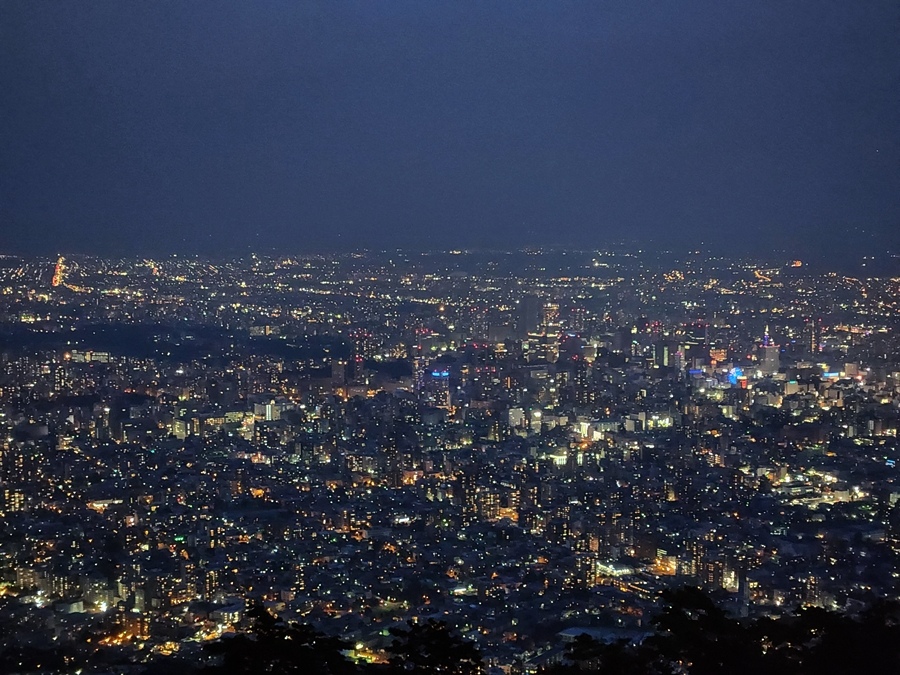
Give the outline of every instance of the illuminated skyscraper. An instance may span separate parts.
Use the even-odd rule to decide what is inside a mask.
[[[559,328],[560,314],[559,304],[554,302],[548,302],[543,305],[542,312],[542,325],[545,333],[558,332]]]
[[[765,375],[772,375],[778,372],[780,365],[779,347],[773,343],[769,335],[768,325],[766,327],[764,337],[759,349],[760,371]]]
[[[804,343],[809,354],[815,356],[820,352],[821,336],[821,320],[811,317],[806,320],[804,328]]]
[[[433,369],[425,376],[424,383],[424,391],[426,399],[433,406],[449,410],[451,407],[451,398],[449,385],[450,381],[450,374],[448,370],[437,369]]]

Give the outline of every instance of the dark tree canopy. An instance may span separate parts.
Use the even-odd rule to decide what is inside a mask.
[[[561,675],[569,673],[613,675],[667,675],[671,674],[706,675],[855,675],[859,673],[900,672],[900,603],[881,601],[855,616],[813,607],[801,608],[785,617],[742,620],[730,616],[700,589],[689,587],[663,592],[664,608],[654,620],[655,633],[638,645],[623,641],[604,643],[585,635],[578,636],[567,648],[566,662],[547,670],[550,674]]]
[[[396,637],[388,648],[391,655],[390,662],[394,669],[403,673],[427,673],[453,675],[479,675],[485,671],[480,652],[473,643],[451,632],[445,622],[439,622],[431,619],[422,624],[409,623],[407,629],[392,629],[391,633]]]
[[[250,630],[233,637],[221,639],[208,646],[210,653],[220,657],[220,663],[208,668],[206,672],[227,675],[266,673],[284,674],[337,675],[356,673],[359,668],[343,654],[349,645],[341,639],[323,634],[305,624],[287,623],[274,616],[260,605],[252,605],[247,614],[252,621]]]

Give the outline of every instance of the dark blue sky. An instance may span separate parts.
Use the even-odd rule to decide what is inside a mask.
[[[553,244],[595,246],[620,239],[757,252],[792,246],[799,256],[847,250],[900,249],[900,5],[894,0],[849,0],[511,1],[224,2],[0,0],[0,252],[196,253],[372,247],[512,247]]]

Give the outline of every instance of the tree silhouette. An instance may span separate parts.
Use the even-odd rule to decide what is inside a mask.
[[[664,672],[658,668],[658,653],[625,639],[607,643],[600,641],[585,634],[580,634],[566,648],[566,658],[569,663],[549,668],[548,673],[552,675],[571,675],[595,672],[605,675],[651,675]]]
[[[769,631],[765,638],[772,647],[766,651],[767,672],[780,673],[819,674],[823,673],[840,675],[864,672],[900,672],[900,606],[895,602],[880,601],[855,617],[818,608],[799,609],[794,615],[780,620],[768,622]],[[751,630],[761,633],[761,622],[757,622]]]
[[[582,634],[567,646],[565,663],[546,668],[547,675],[720,675],[852,675],[871,672],[900,672],[900,602],[879,601],[856,615],[809,607],[778,618],[738,619],[730,616],[699,588],[684,588],[663,592],[664,607],[653,621],[656,632],[637,645],[627,640],[604,643]],[[486,668],[476,645],[451,631],[445,622],[431,621],[390,630],[394,641],[386,648],[390,657],[388,665],[355,664],[345,655],[349,643],[317,631],[310,625],[284,622],[259,605],[251,605],[247,612],[249,627],[238,635],[210,643],[205,649],[216,661],[198,669],[204,675],[284,674],[289,675],[484,675]],[[70,670],[77,666],[95,668],[112,663],[101,653],[76,655],[63,650],[36,650],[16,643],[0,623],[0,670]],[[144,672],[198,672],[184,662],[167,656],[144,668]]]
[[[244,633],[218,640],[207,647],[209,653],[219,657],[220,663],[205,670],[209,673],[220,673],[229,675],[264,673],[318,675],[344,675],[358,672],[358,667],[345,656],[344,652],[350,645],[339,638],[324,635],[307,624],[287,623],[276,617],[260,605],[254,604],[247,610],[247,615],[252,621],[250,629]]]
[[[760,618],[752,622],[729,617],[711,598],[698,588],[683,588],[664,592],[665,607],[653,621],[657,632],[638,645],[623,641],[608,643],[598,642],[584,634],[569,645],[566,656],[569,663],[547,669],[550,675],[597,673],[604,675],[665,675],[677,673],[696,675],[764,673],[768,675],[851,675],[868,672],[900,672],[900,603],[881,601],[855,616],[816,608],[803,608],[780,618]]]
[[[681,589],[664,591],[663,598],[666,603],[663,610],[653,621],[658,633],[647,639],[647,646],[657,650],[664,659],[688,668],[689,672],[699,675],[710,675],[726,672],[741,673],[752,658],[742,637],[740,625],[715,604],[712,599],[698,588],[686,587]]]
[[[598,665],[606,645],[585,633],[581,633],[567,646],[566,657],[581,667],[594,667]]]
[[[409,629],[395,628],[390,631],[395,638],[387,650],[391,655],[389,662],[395,672],[402,673],[445,675],[480,675],[486,671],[481,655],[474,643],[451,632],[445,622],[439,622],[432,619],[423,624],[408,623]]]

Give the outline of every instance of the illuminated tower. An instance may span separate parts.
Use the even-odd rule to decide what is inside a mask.
[[[766,327],[764,337],[759,349],[760,371],[765,375],[772,375],[778,372],[780,365],[779,347],[773,343],[769,335],[769,330],[767,325]]]
[[[451,409],[450,380],[450,373],[448,370],[434,369],[425,377],[424,386],[425,399],[433,406],[449,410]]]
[[[463,524],[468,525],[475,522],[478,509],[477,496],[477,475],[475,471],[471,469],[467,469],[461,473],[457,477],[458,502],[463,514]]]
[[[804,328],[804,342],[809,354],[813,356],[817,355],[820,351],[821,337],[821,320],[810,317],[806,321]]]
[[[558,332],[560,327],[560,315],[559,304],[554,302],[548,302],[543,305],[542,312],[542,326],[545,333],[549,333]]]

